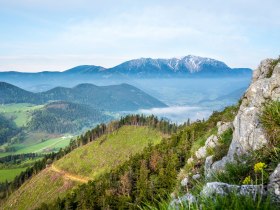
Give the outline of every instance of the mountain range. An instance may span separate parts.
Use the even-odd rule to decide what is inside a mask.
[[[0,75],[3,77],[7,76],[12,77],[20,77],[24,75],[28,77],[38,77],[56,75],[56,76],[75,75],[92,75],[99,76],[103,78],[113,77],[131,76],[139,78],[160,77],[189,76],[231,76],[250,75],[252,74],[252,70],[248,68],[231,68],[223,62],[214,59],[201,57],[197,56],[189,55],[181,58],[161,59],[143,58],[127,61],[116,66],[111,68],[105,68],[100,66],[88,65],[84,65],[78,66],[62,72],[51,72],[47,71],[35,73],[24,73],[11,71],[9,72],[0,72]]]
[[[105,86],[98,86],[91,84],[81,84],[74,87],[73,88],[57,87],[47,91],[38,93],[29,92],[18,87],[4,82],[0,82],[0,104],[17,103],[24,103],[43,104],[50,101],[64,101],[76,103],[81,104],[89,105],[94,108],[99,110],[114,111],[129,111],[141,109],[146,109],[156,107],[167,107],[164,103],[149,95],[137,88],[131,85],[125,84]]]

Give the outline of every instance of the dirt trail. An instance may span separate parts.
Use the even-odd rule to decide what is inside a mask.
[[[50,168],[53,171],[57,173],[59,173],[66,179],[70,179],[70,180],[79,182],[83,183],[87,183],[90,179],[90,178],[81,177],[70,173],[64,171],[58,168],[52,164]]]

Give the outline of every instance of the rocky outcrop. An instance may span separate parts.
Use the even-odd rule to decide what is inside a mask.
[[[268,59],[263,61],[262,61],[260,65],[257,70],[255,70],[253,77],[253,81],[245,94],[236,117],[235,118],[233,124],[234,129],[232,141],[227,155],[221,160],[214,163],[211,168],[212,172],[223,170],[224,167],[227,162],[234,161],[234,157],[237,156],[248,153],[248,152],[259,149],[266,145],[268,141],[261,125],[259,119],[263,105],[270,100],[280,100],[280,63],[271,72],[271,64],[273,60]]]
[[[215,135],[210,135],[212,136],[208,137],[205,143],[205,146],[202,147],[198,149],[199,150],[195,152],[195,154],[198,159],[202,159],[206,157],[207,153],[207,149],[213,148],[215,147],[219,144],[218,141],[218,137]]]
[[[208,178],[211,176],[211,169],[213,162],[213,155],[209,156],[208,156],[205,161],[204,170],[205,177]]]
[[[246,153],[250,151],[259,149],[264,146],[267,142],[264,131],[260,123],[259,118],[263,105],[269,100],[278,100],[280,97],[280,65],[278,64],[275,68],[270,78],[268,78],[268,74],[270,73],[270,69],[272,60],[269,59],[262,62],[257,70],[255,70],[252,83],[246,92],[237,115],[234,121],[234,127],[233,138],[228,154],[229,159],[233,159],[234,154],[240,155]]]
[[[262,185],[240,185],[242,186],[236,185],[231,185],[226,183],[220,182],[208,182],[203,188],[201,192],[201,196],[209,197],[215,195],[226,195],[231,193],[235,193],[238,195],[250,195],[255,196],[258,194],[266,194],[264,190]]]
[[[278,164],[278,165],[274,171],[270,176],[269,180],[268,189],[269,192],[272,197],[273,200],[280,203],[280,164]]]
[[[223,122],[221,121],[217,123],[218,133],[218,135],[222,135],[223,133],[229,129],[233,129],[233,125],[232,122]]]

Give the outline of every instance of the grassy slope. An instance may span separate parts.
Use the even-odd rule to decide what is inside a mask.
[[[31,209],[35,208],[39,206],[42,201],[47,203],[52,201],[59,196],[63,197],[69,189],[71,189],[77,185],[77,183],[70,180],[66,180],[59,174],[55,173],[51,171],[47,168],[29,180],[10,196],[6,203],[3,204],[3,207],[0,207],[0,209]]]
[[[94,142],[92,142],[82,147],[76,149],[58,161],[53,164],[58,168],[66,171],[69,173],[75,173],[81,176],[88,176],[92,178],[111,168],[116,167],[128,159],[130,155],[135,154],[145,148],[150,141],[155,144],[160,142],[162,138],[161,132],[146,127],[124,126],[119,131],[112,134],[102,136]],[[65,181],[61,174],[52,171],[48,168],[32,178],[32,179],[28,181],[9,197],[7,201],[4,204],[4,209],[25,209],[38,206],[43,202],[50,202],[55,199],[58,195],[62,197],[66,192],[79,184],[72,181]]]
[[[97,140],[83,147],[78,148],[54,164],[61,169],[74,174],[78,174],[82,176],[93,178],[97,176],[105,171],[110,169],[117,165],[122,163],[129,158],[130,155],[135,154],[143,150],[144,147],[148,145],[149,142],[154,143],[159,143],[161,139],[161,134],[157,131],[151,129],[147,127],[124,126],[116,132],[108,135],[103,136]]]
[[[0,108],[0,112],[4,114],[5,116],[9,117],[13,117],[16,124],[16,125],[20,127],[25,126],[28,121],[30,117],[30,113],[35,110],[43,107],[43,105],[35,105],[24,103],[20,103],[18,104],[11,104],[1,105]]]
[[[0,182],[5,182],[7,179],[7,181],[11,181],[18,175],[27,168],[15,168],[13,169],[0,169]]]
[[[25,142],[13,145],[16,149],[16,152],[4,152],[0,153],[0,157],[4,157],[4,156],[16,154],[33,153],[45,153],[54,151],[58,151],[61,148],[63,148],[68,145],[72,137],[70,136],[64,136],[66,137],[61,137],[46,139],[45,141],[41,142],[37,139],[37,143],[35,142],[31,143]]]

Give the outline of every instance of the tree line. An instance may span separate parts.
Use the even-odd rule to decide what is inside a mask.
[[[13,181],[9,182],[0,183],[0,199],[6,198],[8,196],[22,185],[26,181],[44,169],[52,162],[59,159],[69,153],[76,148],[84,145],[90,142],[95,140],[104,134],[108,134],[115,131],[125,125],[144,126],[148,126],[152,128],[156,129],[166,134],[170,134],[177,131],[178,127],[176,124],[173,124],[168,121],[158,119],[156,116],[133,115],[129,115],[117,120],[113,121],[107,124],[100,124],[91,130],[87,131],[85,134],[78,137],[74,140],[71,140],[68,146],[63,149],[61,149],[56,153],[52,153],[45,155],[42,159],[35,162],[33,166],[28,168],[14,179]],[[1,160],[4,161],[10,161],[17,158],[14,156],[8,156]]]

